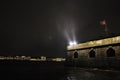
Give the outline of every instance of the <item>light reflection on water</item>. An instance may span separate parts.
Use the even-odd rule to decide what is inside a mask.
[[[7,79],[11,80],[9,79],[15,80],[19,79],[20,80],[36,80],[34,79],[39,80],[120,80],[120,71],[110,70],[101,70],[97,68],[91,69],[86,68],[72,67],[67,67],[63,65],[63,63],[47,62],[39,63],[41,62],[30,62],[26,61],[22,62],[14,61],[1,61],[0,68],[1,74],[2,72],[1,78],[4,78],[4,80],[9,80]],[[2,76],[7,76],[5,77]]]
[[[82,69],[78,68],[74,69],[73,67],[73,69],[71,68],[68,72],[66,76],[66,79],[63,80],[120,80],[120,76],[119,78],[120,74],[120,71],[105,70],[93,69]]]

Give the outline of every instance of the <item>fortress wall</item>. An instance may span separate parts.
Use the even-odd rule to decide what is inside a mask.
[[[73,66],[74,64],[74,63],[78,65],[78,66],[89,67],[120,67],[120,45],[112,46],[108,46],[110,45],[101,47],[93,48],[95,47],[91,48],[76,50],[68,51],[67,56],[69,56],[70,59],[71,57],[70,61],[71,59]],[[115,50],[115,56],[113,57],[107,57],[107,51],[110,47],[111,48]],[[89,52],[92,50],[96,51],[95,52],[95,57],[94,58],[90,58],[89,56]],[[74,53],[77,52],[78,54],[78,58],[74,58]]]

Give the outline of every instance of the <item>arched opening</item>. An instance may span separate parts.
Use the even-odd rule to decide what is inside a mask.
[[[89,53],[89,57],[91,58],[95,58],[95,51],[93,50],[92,49]]]
[[[109,48],[107,51],[107,57],[114,57],[115,55],[115,50],[113,48]]]
[[[76,51],[74,54],[74,58],[78,58],[78,53]]]

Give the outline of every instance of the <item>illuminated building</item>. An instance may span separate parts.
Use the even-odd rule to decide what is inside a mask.
[[[120,63],[119,65],[120,61],[120,36],[116,36],[118,37],[107,38],[98,40],[90,41],[83,43],[77,44],[73,46],[71,45],[67,46],[67,56],[66,60],[68,63],[68,65],[72,65],[76,64],[78,66],[94,67],[120,67]]]

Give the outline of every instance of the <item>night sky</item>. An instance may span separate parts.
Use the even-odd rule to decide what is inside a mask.
[[[109,30],[112,34],[116,35],[120,35],[119,26],[120,28],[120,7],[119,0],[40,0],[38,1],[32,0],[25,1],[27,0],[21,0],[19,1],[8,1],[2,2],[0,3],[1,7],[0,12],[1,12],[0,19],[1,17],[0,26],[0,55],[13,56],[15,55],[38,56],[57,57],[65,57],[66,49],[67,44],[68,45],[69,41],[75,40],[79,43],[81,42],[85,42],[91,40],[103,38],[100,36],[103,36],[104,32],[104,27],[100,25],[100,21],[105,19]]]

